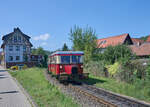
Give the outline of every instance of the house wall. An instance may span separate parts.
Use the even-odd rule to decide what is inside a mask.
[[[6,45],[4,50],[5,52],[5,61],[7,62],[23,62],[24,61],[23,58],[23,45],[12,45],[10,46],[13,46],[13,50],[11,51],[10,52],[9,47],[10,45]],[[20,51],[16,51],[16,46],[20,46]],[[13,60],[11,61],[9,59],[10,56],[14,57],[13,58]],[[18,60],[16,60],[16,56],[19,56],[21,58]]]
[[[28,56],[28,60],[26,61],[30,61],[31,48],[29,40],[23,36],[21,32],[16,30],[17,31],[13,31],[15,32],[7,38],[7,39],[3,41],[5,44],[4,49],[3,47],[4,55],[4,59],[5,63],[14,62],[14,63],[19,62],[24,62],[25,60],[25,56]],[[10,47],[8,46],[12,46],[12,51],[9,50]],[[19,56],[19,60],[16,60],[16,56]],[[14,57],[13,58],[13,60],[10,60],[10,56]],[[15,46],[19,46],[19,50],[15,50],[18,48]],[[26,51],[24,51],[24,46],[26,47]],[[18,37],[17,38],[17,39],[14,38]]]

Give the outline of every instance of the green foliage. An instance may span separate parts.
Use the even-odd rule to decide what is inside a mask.
[[[28,56],[26,55],[25,54],[24,59],[27,63],[28,59]]]
[[[146,79],[146,66],[143,66],[143,63],[139,60],[131,60],[125,63],[121,63],[120,62],[121,66],[117,75],[116,78],[118,80],[126,82],[134,84],[133,83],[138,79],[142,80]]]
[[[62,51],[69,51],[69,49],[67,45],[66,44],[65,42],[62,48]]]
[[[40,55],[44,56],[44,60],[41,62],[43,63],[37,66],[42,67],[47,67],[47,64],[48,56],[50,53],[50,52],[45,50],[41,47],[36,48],[38,49],[33,48],[35,49],[32,49],[32,54],[36,55]]]
[[[96,49],[96,45],[97,47],[96,43],[97,37],[95,32],[92,28],[87,26],[86,28],[81,28],[77,26],[73,26],[75,27],[71,29],[70,32],[70,40],[72,41],[73,45],[73,50],[78,51],[84,51],[85,53],[85,61],[88,61],[93,58],[94,53]]]
[[[33,48],[35,49],[32,49],[32,54],[37,55],[45,55],[46,54],[45,50],[41,47],[36,48],[38,49]]]
[[[107,65],[106,67],[108,71],[108,73],[112,76],[113,76],[119,72],[119,68],[120,66],[119,62],[116,62],[112,65]]]
[[[149,80],[150,80],[150,61],[149,61],[146,68],[146,75]]]
[[[148,37],[149,36],[143,36],[138,39],[140,39],[146,41]]]
[[[23,86],[32,97],[39,107],[70,107],[71,104],[71,107],[78,107],[78,105],[73,102],[71,98],[67,96],[64,95],[58,88],[51,84],[46,80],[44,75],[43,72],[47,69],[37,68],[32,68],[24,70],[17,72],[10,72]]]
[[[115,46],[111,46],[107,47],[102,56],[103,58],[102,59],[109,64],[112,64],[116,62],[116,61],[120,61],[121,60],[125,62],[127,62],[132,56],[133,58],[133,55],[130,48],[128,46],[124,45],[119,45]]]
[[[106,76],[107,75],[105,71],[105,67],[103,66],[105,66],[103,61],[90,61],[86,63],[85,62],[84,68],[85,73],[86,72],[90,72],[89,73],[94,75],[97,76]]]

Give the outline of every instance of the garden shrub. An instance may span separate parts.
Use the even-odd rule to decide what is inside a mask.
[[[128,46],[124,45],[118,45],[116,46],[111,46],[107,47],[102,56],[103,58],[102,59],[108,64],[113,64],[118,61],[123,60],[121,61],[126,62],[130,60],[132,56],[133,57],[134,56],[131,50]]]
[[[117,62],[116,62],[112,65],[107,65],[106,67],[108,71],[108,72],[110,75],[110,76],[114,77],[113,76],[119,72],[119,70],[120,64]]]
[[[131,61],[132,60],[129,61],[125,63],[121,63],[121,66],[119,71],[121,72],[118,72],[117,76],[116,76],[118,80],[126,82],[131,83],[135,82],[137,79],[146,79],[146,67],[142,65],[144,64],[137,60]]]
[[[96,76],[105,76],[106,75],[105,71],[104,62],[102,61],[91,61],[87,62],[84,66],[84,71],[87,72],[88,72]]]

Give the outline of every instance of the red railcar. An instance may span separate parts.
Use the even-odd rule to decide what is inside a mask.
[[[87,73],[83,73],[83,57],[84,53],[81,51],[58,51],[54,53],[50,56],[49,55],[48,66],[48,71],[54,75],[60,80],[68,80],[76,78],[83,78],[88,76],[88,74]]]

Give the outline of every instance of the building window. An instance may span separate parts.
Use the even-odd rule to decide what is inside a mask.
[[[17,61],[20,60],[20,56],[16,56],[16,59]]]
[[[26,46],[23,46],[23,51],[26,52]]]
[[[23,42],[25,42],[25,38],[23,38]]]
[[[14,42],[17,42],[17,36],[14,36]]]
[[[11,46],[13,45],[9,46],[9,51],[13,51],[13,46]]]
[[[11,39],[10,37],[9,42],[12,43],[12,38]]]
[[[16,51],[20,51],[20,46],[16,46]]]
[[[22,37],[18,36],[18,42],[21,42],[21,38]]]
[[[13,56],[9,56],[9,61],[13,61]]]

